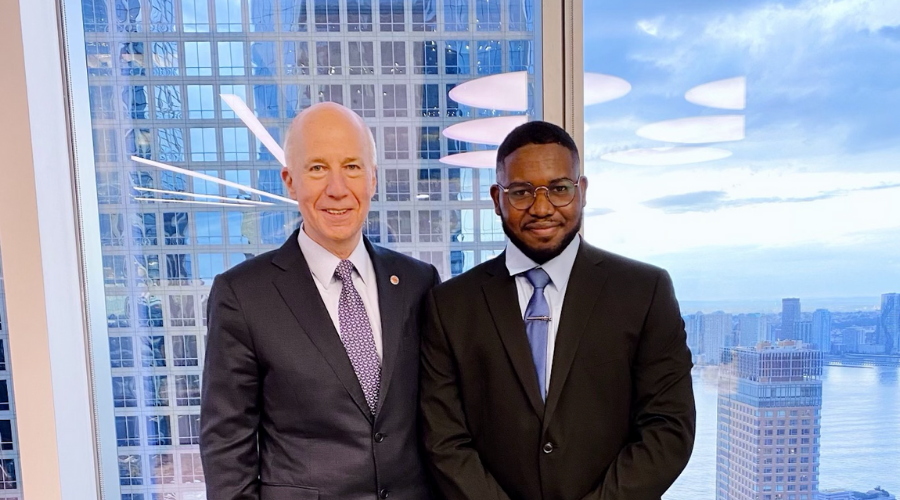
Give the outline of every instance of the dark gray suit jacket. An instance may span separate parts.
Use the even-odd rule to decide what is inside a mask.
[[[365,242],[376,272],[382,326],[383,346],[382,384],[377,412],[373,419],[353,369],[298,244],[296,231],[280,249],[257,256],[215,278],[208,304],[209,330],[203,381],[200,446],[209,500],[346,500],[383,498],[417,500],[430,498],[417,435],[417,418],[420,310],[425,294],[441,280],[433,266]],[[397,285],[390,283],[393,275],[400,279]]]

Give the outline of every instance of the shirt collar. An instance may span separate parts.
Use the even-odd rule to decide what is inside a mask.
[[[341,259],[310,238],[306,233],[302,225],[298,235],[298,243],[313,276],[327,291],[337,279],[334,274]],[[367,251],[362,237],[360,237],[359,243],[347,260],[352,262],[364,284],[368,285],[367,280],[371,276],[372,266],[371,259]]]
[[[557,289],[561,289],[568,282],[581,240],[580,234],[576,236],[560,254],[540,266],[526,255],[514,244],[510,241],[507,242],[506,251],[506,264],[509,274],[515,276],[537,267],[543,268],[550,277],[552,283]]]

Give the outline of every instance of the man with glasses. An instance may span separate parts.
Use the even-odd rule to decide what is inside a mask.
[[[690,373],[692,366],[682,319],[667,272],[593,247],[579,237],[588,182],[580,173],[579,154],[572,138],[560,127],[536,120],[516,128],[502,143],[497,154],[497,183],[490,191],[509,241],[505,253],[430,291],[422,336],[421,405],[424,443],[438,490],[447,500],[651,500],[660,498],[686,466],[694,442],[695,410]]]

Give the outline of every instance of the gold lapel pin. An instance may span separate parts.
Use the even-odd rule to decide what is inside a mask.
[[[397,285],[399,284],[399,280],[398,276],[394,275],[393,274],[390,278],[390,281],[392,285]]]

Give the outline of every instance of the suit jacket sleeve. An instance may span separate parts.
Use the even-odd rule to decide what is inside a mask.
[[[221,275],[214,280],[208,304],[208,335],[204,368],[201,407],[200,449],[203,467],[206,472],[207,495],[210,500],[259,500],[259,458],[257,446],[257,434],[260,411],[260,376],[250,333],[243,312],[230,283]]]
[[[433,293],[429,291],[425,311],[425,323],[422,334],[420,402],[423,428],[423,439],[428,461],[438,492],[437,497],[449,500],[510,500],[485,467],[472,444],[472,438],[467,426],[459,390],[459,378],[456,363],[444,330]]]
[[[631,442],[623,448],[607,472],[601,487],[587,496],[584,500],[638,500],[661,497],[674,482],[687,464],[692,451],[695,433],[695,408],[690,371],[692,367],[690,353],[687,347],[684,326],[669,275],[663,271],[659,276],[654,294],[644,325],[632,368],[633,385],[632,392],[633,409]]]

